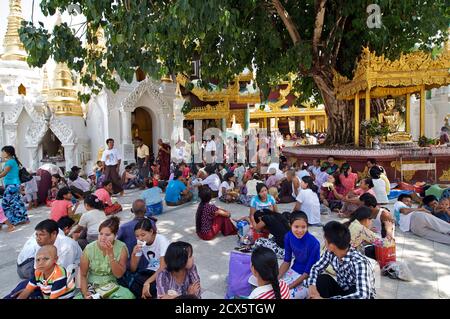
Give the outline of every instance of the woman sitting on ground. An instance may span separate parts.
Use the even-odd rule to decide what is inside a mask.
[[[313,180],[310,176],[304,176],[301,181],[301,189],[296,199],[296,204],[294,208],[294,211],[302,210],[308,216],[308,220],[311,225],[317,225],[321,223],[320,204],[319,197],[318,192],[317,194],[318,189]]]
[[[348,218],[356,209],[362,205],[362,203],[358,198],[363,194],[368,193],[372,195],[375,195],[373,188],[374,185],[371,178],[367,178],[361,180],[359,188],[355,189],[354,191],[350,191],[342,200],[343,202],[343,206],[341,210],[338,214],[339,217],[344,218]]]
[[[205,179],[200,182],[201,185],[209,187],[211,191],[212,197],[214,198],[218,197],[220,185],[221,185],[221,180],[215,169],[213,165],[208,165],[205,169],[205,170],[208,175]]]
[[[239,195],[239,193],[235,191],[235,178],[234,174],[230,172],[225,174],[223,180],[224,180],[221,184],[219,188],[218,197],[219,195],[219,200],[226,203],[230,203],[235,202]]]
[[[117,213],[121,211],[122,211],[122,207],[118,202],[112,203],[111,196],[113,192],[113,185],[112,181],[106,179],[103,183],[103,187],[95,191],[95,195],[98,199],[102,201],[104,206],[104,211],[107,216]]]
[[[213,204],[209,203],[212,197],[210,188],[202,187],[199,191],[199,196],[201,200],[196,213],[196,232],[199,237],[204,240],[211,240],[216,237],[220,231],[225,236],[233,235],[237,234],[237,230],[231,220],[231,213],[219,208]]]
[[[320,258],[320,243],[308,230],[308,217],[303,211],[295,211],[290,214],[290,223],[291,229],[285,237],[285,251],[284,262],[281,264],[279,272],[279,278],[284,278],[289,279],[290,285],[289,283],[290,294],[292,299],[305,299],[309,293],[306,285],[306,281],[309,276],[312,267]],[[291,267],[292,257],[294,257],[294,262]]]
[[[192,245],[186,242],[178,241],[170,244],[167,249],[164,258],[166,266],[157,276],[156,282],[158,299],[173,299],[179,296],[186,295],[194,295],[198,298],[201,298],[201,293],[200,278],[197,271],[196,265],[194,264],[193,251]]]
[[[183,181],[182,174],[180,171],[175,171],[173,180],[169,181],[168,185],[166,189],[165,201],[168,206],[178,206],[184,204],[188,202],[192,199],[192,194],[189,189]]]
[[[375,254],[374,245],[377,240],[383,243],[390,244],[392,241],[391,237],[382,239],[379,235],[371,230],[372,226],[372,213],[370,208],[365,206],[361,206],[352,213],[350,220],[346,224],[349,228],[351,236],[351,246],[360,252],[370,258],[375,259]],[[391,229],[393,226],[392,222],[388,221]]]
[[[257,195],[253,197],[250,203],[250,220],[251,224],[255,229],[256,223],[254,217],[255,212],[263,209],[267,209],[273,212],[278,212],[278,210],[275,199],[272,195],[268,194],[268,190],[266,185],[262,183],[256,184]]]
[[[65,182],[59,174],[53,174],[51,177],[51,187],[49,191],[48,190],[48,195],[46,203],[46,204],[50,208],[53,201],[56,200],[57,194],[60,189],[67,186]]]
[[[97,240],[87,245],[81,258],[80,267],[81,291],[83,299],[91,299],[93,294],[96,289],[110,285],[116,286],[116,290],[107,298],[111,299],[134,299],[134,295],[128,289],[118,285],[117,280],[125,274],[128,255],[128,251],[126,245],[122,242],[115,239],[119,226],[120,220],[116,217],[111,217],[103,222],[99,227],[99,234]]]
[[[278,281],[278,263],[276,254],[268,248],[262,247],[258,247],[252,252],[251,261],[251,270],[257,281],[257,288],[254,289],[248,298],[251,299],[290,299],[289,290],[288,285],[283,281]]]
[[[263,183],[260,178],[259,174],[255,173],[245,182],[245,186],[243,186],[241,193],[239,197],[239,203],[249,207],[252,200],[257,194],[256,186]]]
[[[254,245],[254,248],[259,247],[265,247],[270,249],[274,251],[279,259],[284,259],[284,249],[285,245],[284,241],[285,235],[289,232],[290,228],[288,218],[285,216],[290,214],[282,213],[284,214],[274,213],[267,209],[255,211],[254,217],[256,224],[254,230],[259,231],[265,230],[273,236],[270,238],[261,238],[257,239]]]
[[[369,173],[372,179],[372,181],[374,185],[373,190],[375,194],[374,196],[379,204],[385,204],[389,203],[389,200],[387,196],[386,187],[386,182],[381,177],[382,172],[380,168],[377,166],[373,166],[369,171]]]
[[[74,208],[72,202],[72,194],[68,187],[64,187],[58,191],[57,195],[56,200],[52,202],[50,214],[50,219],[51,219],[57,222],[61,217],[69,216],[67,217],[73,218],[78,207],[80,202],[77,202]]]
[[[345,187],[341,183],[340,179],[336,178],[332,175],[329,175],[328,182],[322,185],[320,192],[320,197],[322,204],[328,207],[332,211],[338,211],[343,207],[342,199],[345,197],[346,191]]]
[[[127,165],[125,168],[125,170],[122,175],[122,185],[124,189],[130,189],[134,187],[140,187],[141,185],[139,182],[137,175],[134,175],[132,172],[132,167],[131,165]]]
[[[94,241],[98,238],[99,232],[99,228],[102,222],[108,219],[103,210],[104,206],[101,200],[100,200],[94,195],[89,195],[84,199],[84,204],[86,211],[82,214],[78,224],[75,229],[73,233],[78,235],[72,236],[74,239],[78,237],[77,241],[81,248],[81,249],[85,249],[86,245]]]
[[[345,195],[349,192],[354,190],[355,188],[356,183],[358,179],[358,175],[357,174],[352,172],[352,168],[349,163],[344,163],[341,167],[339,176],[340,177],[335,180],[339,180],[341,185],[344,187],[345,191]]]
[[[134,278],[130,286],[130,289],[137,298],[147,299],[157,297],[156,280],[158,275],[166,266],[164,257],[170,242],[165,236],[157,233],[156,219],[152,217],[150,218],[145,218],[139,221],[134,228],[137,241],[137,243],[131,255],[130,266],[131,272],[135,272]]]

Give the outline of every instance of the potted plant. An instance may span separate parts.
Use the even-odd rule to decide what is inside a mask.
[[[388,124],[384,122],[380,123],[377,118],[372,118],[368,121],[365,120],[361,122],[361,125],[364,130],[365,129],[367,136],[371,137],[372,139],[372,145],[374,149],[380,149],[380,138],[385,137],[390,133]]]
[[[438,141],[437,139],[429,138],[428,138],[425,136],[420,136],[418,140],[418,145],[421,147],[427,147],[432,145],[436,145]]]

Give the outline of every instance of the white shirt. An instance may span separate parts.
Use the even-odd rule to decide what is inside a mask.
[[[221,181],[218,175],[216,174],[211,174],[200,183],[203,185],[208,185],[211,190],[214,191],[219,191],[219,187],[221,183]]]
[[[296,198],[297,201],[302,204],[301,207],[301,211],[305,212],[308,218],[308,224],[317,224],[321,223],[320,216],[320,203],[317,194],[310,189],[302,189],[300,188],[299,192]]]
[[[83,191],[84,192],[86,192],[90,190],[91,184],[87,181],[84,179],[80,177],[79,177],[74,181],[68,180],[68,184],[69,186],[73,186]]]
[[[375,197],[377,201],[377,203],[389,203],[389,200],[386,193],[386,184],[384,180],[380,178],[378,179],[372,179],[374,185],[373,189],[375,194]]]
[[[39,176],[33,176],[32,180],[28,181],[29,182],[24,183],[24,189],[26,194],[30,194],[38,192],[38,188],[37,181],[38,181],[42,178]]]
[[[87,230],[87,235],[94,236],[98,235],[99,231],[99,227],[101,223],[107,219],[107,217],[104,212],[96,209],[94,209],[83,213],[80,219],[78,225],[88,229]]]
[[[155,271],[159,270],[160,264],[160,258],[165,256],[166,251],[170,243],[168,239],[163,235],[157,234],[153,243],[149,246],[147,245],[142,248],[142,253],[145,258],[148,262],[147,269]]]
[[[57,237],[55,241],[54,245],[57,249],[58,259],[58,264],[66,268],[71,265],[79,266],[82,251],[78,243],[71,238],[65,236],[62,230],[59,230]],[[30,258],[35,258],[36,254],[41,247],[37,244],[35,232],[33,236],[28,239],[18,256],[17,260],[17,264],[20,265],[26,260]]]
[[[410,223],[411,217],[414,212],[412,212],[408,214],[402,214],[400,211],[400,209],[407,208],[411,208],[404,203],[400,201],[397,201],[394,205],[394,212],[398,211],[400,214],[399,225],[400,229],[404,232],[406,232],[410,231]]]
[[[232,181],[231,184],[226,181],[225,181],[221,183],[219,188],[218,195],[219,199],[222,195],[225,195],[222,193],[222,189],[225,188],[225,190],[234,189],[234,184]]]
[[[206,152],[211,151],[216,151],[216,144],[214,140],[211,140],[207,142],[205,150]]]
[[[103,152],[101,161],[105,162],[105,165],[110,166],[117,165],[119,160],[121,160],[121,157],[118,150],[114,148],[112,149],[107,149]]]
[[[57,175],[64,176],[61,169],[57,166],[53,164],[49,163],[48,163],[39,167],[39,169],[41,169],[47,171],[52,175],[59,174]]]

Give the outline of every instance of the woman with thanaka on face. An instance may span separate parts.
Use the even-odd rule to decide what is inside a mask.
[[[200,278],[197,271],[196,265],[194,263],[192,244],[180,241],[179,242],[171,243],[168,247],[164,257],[166,268],[159,273],[156,280],[158,299],[173,299],[179,296],[186,295],[194,295],[198,298],[201,298],[201,293]]]
[[[112,283],[117,284],[117,279],[119,279],[125,274],[128,255],[128,251],[126,245],[122,242],[116,239],[116,235],[118,231],[120,222],[118,217],[113,216],[104,221],[99,227],[99,234],[97,240],[87,245],[82,255],[80,265],[81,291],[83,299],[92,299],[90,286],[94,288],[100,287]],[[132,292],[126,288],[120,286],[117,290],[109,296],[109,299],[133,299],[135,298]]]
[[[281,265],[279,271],[279,278],[282,278],[291,269],[289,275],[291,283],[289,285],[291,299],[303,299],[307,298],[308,294],[307,286],[305,284],[309,276],[310,271],[312,267],[320,258],[320,243],[308,230],[308,217],[303,211],[295,211],[290,214],[290,222],[291,230],[286,234],[284,243],[285,251],[284,261]],[[292,257],[294,255],[294,262],[291,267]]]

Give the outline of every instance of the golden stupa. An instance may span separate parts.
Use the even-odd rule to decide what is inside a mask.
[[[10,0],[9,4],[10,10],[8,18],[7,29],[4,40],[4,52],[1,57],[2,60],[25,61],[27,57],[24,47],[20,39],[18,31],[21,25],[23,19],[22,17],[21,0]]]
[[[78,99],[78,94],[77,89],[73,86],[72,74],[66,63],[57,63],[54,73],[53,86],[48,91],[48,96],[47,100],[50,108],[55,115],[66,116],[83,116],[83,112],[80,101]],[[58,11],[56,25],[61,24],[61,16]]]

